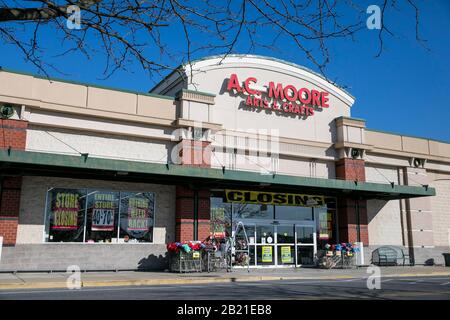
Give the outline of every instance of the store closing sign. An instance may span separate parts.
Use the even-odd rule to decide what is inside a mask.
[[[291,252],[291,247],[289,246],[284,246],[282,247],[281,248],[281,262],[284,263],[288,264],[289,263],[293,263],[293,258]]]
[[[263,246],[262,249],[262,262],[265,263],[272,263],[273,259],[273,252],[272,254],[273,249],[272,246]]]
[[[114,231],[114,218],[116,207],[116,202],[113,194],[107,194],[97,193],[94,197],[94,208],[92,214],[92,231]]]
[[[305,88],[296,88],[293,84],[284,85],[280,83],[269,82],[268,87],[257,85],[258,80],[254,77],[247,77],[242,85],[236,74],[231,74],[230,78],[227,85],[227,91],[240,94],[242,93],[247,95],[245,105],[249,107],[255,107],[277,111],[289,114],[298,114],[302,116],[313,116],[316,110],[320,110],[323,108],[329,108],[329,103],[328,92]]]
[[[275,205],[298,206],[306,207],[321,206],[325,205],[324,196],[302,194],[280,193],[271,192],[255,191],[233,190],[225,190],[226,198],[226,202],[241,203],[268,204]]]
[[[55,196],[55,204],[53,210],[53,222],[52,229],[65,230],[76,230],[78,227],[78,212],[80,208],[79,198],[80,200],[80,194],[75,192],[74,193],[68,192],[58,192]]]

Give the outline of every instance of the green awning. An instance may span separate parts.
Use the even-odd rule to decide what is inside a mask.
[[[353,197],[364,199],[383,199],[387,200],[429,196],[435,196],[435,189],[427,186],[409,186],[390,184],[348,181],[335,179],[304,177],[276,174],[267,175],[254,172],[215,169],[176,165],[90,157],[89,155],[78,156],[38,152],[11,150],[0,150],[0,175],[35,175],[79,178],[144,182],[166,184],[177,184],[190,185],[201,188],[215,188],[238,187],[251,190],[256,189],[303,192],[325,195]]]

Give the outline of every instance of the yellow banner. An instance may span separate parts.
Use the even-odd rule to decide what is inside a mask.
[[[293,263],[293,258],[291,252],[291,247],[289,246],[282,246],[281,249],[281,262],[284,263]]]
[[[299,194],[285,193],[281,193],[258,191],[232,190],[225,190],[226,196],[226,201],[236,203],[245,203],[266,204],[277,205],[296,206],[309,207],[324,206],[325,204],[324,196],[313,195]]]
[[[272,263],[273,261],[272,246],[262,246],[262,262],[265,263]]]

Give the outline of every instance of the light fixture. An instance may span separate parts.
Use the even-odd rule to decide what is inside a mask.
[[[8,119],[12,117],[14,113],[14,109],[12,105],[8,104],[5,104],[0,106],[0,117],[3,119]]]

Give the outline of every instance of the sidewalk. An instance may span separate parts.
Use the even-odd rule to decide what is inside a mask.
[[[324,269],[309,269],[305,268],[291,269],[252,269],[248,272],[244,269],[233,270],[233,272],[195,273],[184,274],[165,272],[135,272],[131,271],[113,272],[89,272],[81,273],[82,287],[125,286],[183,284],[217,283],[267,281],[273,280],[338,279],[360,278],[369,277],[365,267],[356,269],[334,269],[330,270]],[[66,284],[69,274],[63,273],[0,273],[0,290],[15,289],[66,288]],[[381,275],[387,277],[444,276],[450,276],[450,268],[442,267],[427,267],[418,266],[414,267],[387,267],[381,268]]]

